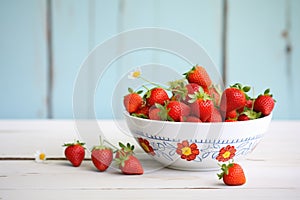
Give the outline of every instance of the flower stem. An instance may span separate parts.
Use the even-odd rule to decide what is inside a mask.
[[[164,89],[170,91],[170,89],[165,87],[153,82],[146,79],[140,76],[139,78],[140,78],[145,81],[157,87],[163,88]]]

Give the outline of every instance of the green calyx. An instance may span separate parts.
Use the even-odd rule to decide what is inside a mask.
[[[133,152],[134,148],[135,148],[134,145],[129,144],[131,143],[127,143],[125,146],[123,143],[119,142],[119,145],[121,148],[125,153],[129,152]]]
[[[244,86],[240,83],[235,83],[235,84],[230,86],[230,88],[236,88],[240,90],[244,93],[247,100],[251,99],[251,97],[247,94],[251,89],[251,87],[249,86]]]
[[[236,88],[240,90],[241,90],[246,93],[250,91],[251,87],[249,86],[244,86],[240,83],[236,83],[233,85],[229,87],[234,88]]]
[[[240,114],[245,114],[250,120],[257,119],[261,117],[261,112],[256,112],[252,109],[245,107],[243,112]]]
[[[135,91],[131,88],[129,86],[128,91],[128,92],[132,94],[133,93],[141,94],[143,91],[142,90],[136,91]]]
[[[85,143],[78,140],[77,140],[73,143],[65,143],[63,146],[65,147],[77,145],[84,146],[85,144]]]
[[[191,68],[193,69],[191,69],[187,72],[183,74],[187,79],[189,75],[189,74],[194,72],[196,68],[197,65],[198,67],[198,64],[196,64],[196,65]]]
[[[135,117],[146,119],[150,118],[144,114],[136,113],[132,113],[131,115]]]
[[[170,110],[170,109],[167,108],[168,102],[166,102],[164,106],[160,104],[156,103],[155,102],[156,109],[157,107],[160,111],[159,110],[158,114],[162,121],[174,121],[168,114]]]
[[[229,164],[225,164],[225,163],[221,165],[220,164],[218,165],[222,168],[221,169],[222,172],[218,174],[217,175],[219,179],[222,179],[224,175],[228,175],[229,173],[229,168],[233,167],[234,163],[232,162],[227,163]]]
[[[96,146],[93,147],[92,151],[95,150],[103,150],[107,149],[112,151],[112,149],[111,148],[104,145],[104,141],[105,143],[106,141],[102,139],[101,134],[99,137],[99,142],[100,144]]]
[[[193,94],[191,94],[187,95],[191,98],[188,102],[190,103],[194,103],[196,100],[201,99],[205,101],[208,100],[212,100],[212,99],[209,94],[206,93],[201,86],[200,86],[198,91]]]
[[[119,156],[119,157],[114,159],[116,163],[119,167],[124,167],[125,165],[125,161],[129,159],[129,156],[131,156],[131,154],[126,155],[124,152],[121,152]]]
[[[188,91],[186,87],[186,79],[178,79],[180,80],[177,80],[169,82],[168,81],[169,89],[173,94],[174,95],[179,97],[181,101],[182,100],[185,100],[185,98],[187,94]]]

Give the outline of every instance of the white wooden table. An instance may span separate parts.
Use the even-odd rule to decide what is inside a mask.
[[[252,154],[245,159],[239,161],[246,173],[247,181],[246,185],[235,187],[225,186],[216,176],[217,171],[203,172],[195,172],[179,171],[166,168],[161,168],[154,162],[149,160],[138,147],[137,152],[145,169],[145,174],[140,176],[128,176],[120,174],[115,168],[111,167],[108,171],[103,173],[96,171],[90,160],[85,160],[80,167],[76,168],[71,166],[66,160],[62,160],[63,156],[62,144],[78,137],[73,120],[23,120],[19,121],[1,120],[0,127],[0,199],[207,199],[225,199],[300,199],[300,121],[273,121],[267,134]],[[116,145],[119,140],[134,143],[138,146],[132,138],[123,134],[115,125],[113,121],[101,121],[102,130],[106,138]],[[32,159],[36,150],[45,150],[49,159],[44,163],[37,163]]]

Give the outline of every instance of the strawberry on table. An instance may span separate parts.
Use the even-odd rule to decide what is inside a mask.
[[[130,114],[135,112],[141,107],[143,103],[143,99],[142,98],[139,94],[141,93],[141,91],[137,92],[135,92],[130,88],[128,88],[129,94],[128,93],[125,97],[124,95],[123,103],[126,109]]]
[[[143,167],[142,166],[140,162],[135,156],[131,154],[132,155],[120,155],[120,157],[116,159],[116,161],[123,174],[130,175],[140,175],[144,173]]]
[[[122,149],[119,149],[116,153],[115,157],[116,159],[120,158],[121,155],[125,156],[133,154],[134,146],[134,145],[129,144],[131,143],[127,143],[125,146],[123,143],[119,142],[119,147]]]
[[[100,145],[96,146],[94,146],[91,152],[91,158],[94,165],[98,170],[102,172],[106,170],[110,165],[113,159],[113,150],[110,148],[104,145],[103,146],[103,142],[100,137]]]
[[[184,74],[189,83],[195,83],[201,86],[204,90],[208,88],[212,85],[212,80],[211,80],[209,75],[204,67],[197,65],[196,65],[189,71]]]
[[[219,179],[223,179],[223,182],[227,185],[231,186],[235,186],[242,185],[246,183],[246,178],[244,172],[242,168],[239,164],[235,163],[233,163],[225,164],[225,163],[221,165],[221,167],[222,173],[218,174]]]
[[[80,166],[85,156],[85,149],[84,147],[85,143],[81,142],[78,139],[76,142],[72,143],[64,143],[66,144],[62,145],[66,147],[64,152],[65,154],[66,159],[70,161],[73,166],[76,167]]]
[[[261,112],[263,116],[265,116],[269,115],[272,111],[275,105],[275,101],[270,93],[270,89],[266,89],[263,95],[259,95],[255,101],[254,104],[254,110],[258,112]]]

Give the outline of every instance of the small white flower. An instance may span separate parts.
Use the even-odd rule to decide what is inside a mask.
[[[39,163],[42,162],[44,162],[46,159],[46,153],[43,151],[41,151],[37,150],[34,155],[35,157],[35,161]]]
[[[139,67],[134,70],[135,71],[130,72],[130,74],[128,76],[129,79],[135,79],[140,77],[142,73],[141,70],[141,68]]]

